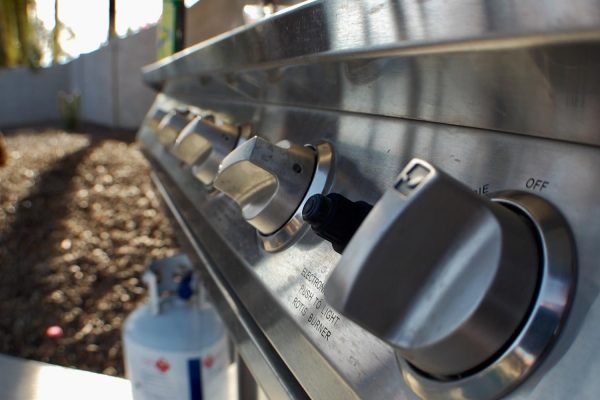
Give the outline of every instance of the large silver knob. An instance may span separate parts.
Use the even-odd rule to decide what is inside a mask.
[[[308,189],[312,179],[316,164],[316,152],[311,148],[284,141],[274,144],[258,137],[254,137],[238,147],[223,160],[220,166],[218,174],[214,181],[214,187],[221,191],[236,202],[241,209],[243,217],[260,232],[265,235],[275,232],[287,222],[298,208]]]
[[[216,125],[214,121],[209,118],[197,117],[186,126],[177,139],[173,147],[172,151],[175,156],[192,168],[193,172],[198,179],[207,186],[211,185],[218,171],[219,166],[225,156],[231,152],[235,147],[239,137],[239,133],[236,127],[229,125]]]
[[[348,317],[394,346],[400,357],[427,374],[444,380],[470,373],[489,362],[510,342],[525,321],[534,299],[541,272],[540,249],[532,223],[521,214],[505,206],[477,196],[467,187],[424,161],[413,159],[398,177],[394,187],[388,190],[374,207],[347,246],[339,263],[327,282],[325,293],[328,302]]]

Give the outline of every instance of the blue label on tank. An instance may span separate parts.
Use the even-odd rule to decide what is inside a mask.
[[[202,376],[201,378],[202,370],[201,359],[189,359],[188,362],[188,371],[190,387],[190,400],[203,400],[202,389]]]

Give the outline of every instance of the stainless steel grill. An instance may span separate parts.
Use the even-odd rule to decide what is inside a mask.
[[[205,276],[210,291],[245,363],[270,398],[472,398],[557,399],[598,397],[600,309],[599,238],[600,104],[600,8],[592,1],[390,1],[329,1],[311,1],[191,48],[145,69],[144,80],[160,92],[138,136],[155,169],[156,183],[179,227],[191,257]],[[312,194],[341,194],[322,203],[340,213],[324,225],[304,222],[302,212]],[[353,207],[358,200],[374,207],[363,221]]]

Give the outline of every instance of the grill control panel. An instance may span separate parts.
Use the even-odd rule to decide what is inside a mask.
[[[252,130],[248,123],[236,126],[215,120],[213,115],[200,116],[183,107],[167,112],[158,107],[149,113],[147,123],[164,149],[180,160],[208,190],[216,189],[236,203],[244,219],[255,228],[265,250],[278,251],[288,246],[308,229],[300,215],[308,197],[326,191],[333,179],[333,148],[329,143],[323,142],[316,145],[301,145],[285,140],[274,144],[257,136],[249,137]]]
[[[172,210],[205,220],[215,234],[205,234],[205,226],[197,223],[186,228],[206,241],[206,259],[215,259],[215,267],[230,286],[257,285],[245,302],[272,306],[279,326],[259,308],[250,312],[270,340],[278,344],[286,364],[299,379],[314,364],[324,382],[344,382],[332,386],[323,396],[341,398],[362,397],[439,399],[453,397],[471,399],[546,397],[558,389],[542,378],[554,368],[564,369],[561,357],[577,340],[587,289],[577,290],[578,275],[590,276],[589,258],[581,257],[581,248],[590,245],[582,235],[580,214],[563,206],[579,184],[574,181],[562,182],[559,190],[553,167],[543,162],[560,153],[562,169],[571,171],[582,163],[600,164],[591,148],[572,146],[573,156],[563,156],[566,144],[457,127],[440,130],[416,122],[370,119],[378,129],[361,137],[354,133],[368,117],[336,116],[334,125],[328,115],[304,119],[302,110],[285,110],[289,120],[304,123],[284,126],[258,120],[248,135],[247,123],[236,108],[224,120],[218,109],[197,110],[160,95],[140,135],[147,154],[161,165],[171,184],[167,189],[184,195],[194,206],[180,211],[174,204]],[[518,153],[503,161],[503,174],[488,166],[500,147],[539,152],[525,163]],[[240,262],[218,262],[222,254],[210,249],[228,245]],[[306,353],[287,352],[288,335],[295,338]],[[274,121],[280,107],[265,107],[265,121]],[[373,373],[386,383],[376,389],[368,386]],[[309,361],[322,356],[334,369]]]

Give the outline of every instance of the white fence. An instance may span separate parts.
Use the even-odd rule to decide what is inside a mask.
[[[140,68],[156,60],[156,29],[152,28],[123,39],[116,40],[94,52],[83,55],[69,63],[38,70],[23,68],[0,70],[0,128],[24,126],[61,120],[58,104],[58,93],[78,92],[81,96],[80,120],[86,122],[91,122],[111,127],[132,129],[139,126],[156,93],[143,85]]]

